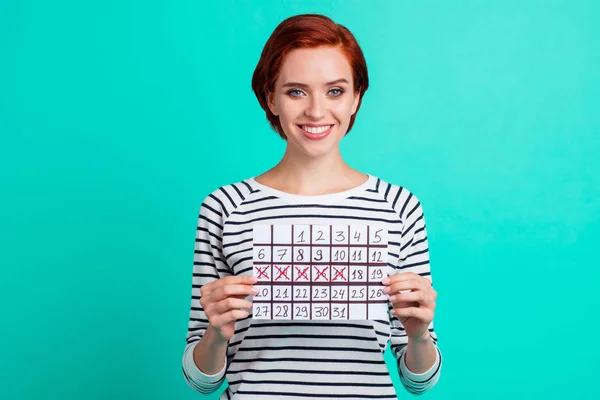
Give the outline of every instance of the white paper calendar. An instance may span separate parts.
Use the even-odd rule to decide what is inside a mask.
[[[367,225],[256,225],[253,229],[253,275],[259,279],[255,286],[260,292],[253,297],[253,319],[313,320],[363,320],[388,318],[387,295],[383,292],[384,286],[380,283],[388,275],[387,230],[381,226]]]

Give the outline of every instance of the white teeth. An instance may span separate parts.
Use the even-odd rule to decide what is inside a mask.
[[[327,126],[316,127],[302,126],[302,129],[309,133],[314,134],[320,134],[328,130],[332,125],[325,125]]]

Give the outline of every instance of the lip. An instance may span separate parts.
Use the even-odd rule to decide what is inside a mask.
[[[319,134],[311,134],[302,129],[301,125],[296,125],[299,130],[300,130],[305,137],[311,140],[321,140],[327,137],[332,131],[335,124],[301,124],[305,126],[316,127],[330,125],[329,129]]]
[[[324,126],[335,125],[332,123],[322,123],[318,124],[312,123],[299,123],[298,126],[303,126],[316,127],[320,127]]]

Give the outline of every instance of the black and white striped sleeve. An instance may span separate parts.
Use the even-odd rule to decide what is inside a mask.
[[[425,219],[422,206],[417,197],[409,193],[402,204],[400,214],[404,222],[402,233],[400,255],[397,269],[397,273],[408,272],[413,272],[431,280],[428,240]],[[433,366],[427,371],[421,374],[415,374],[407,368],[404,355],[408,344],[408,339],[403,326],[397,317],[391,316],[391,347],[398,361],[398,368],[401,382],[408,392],[415,394],[421,394],[432,388],[438,381],[441,369],[442,361],[441,353],[437,343],[437,337],[435,333],[433,321],[429,324],[429,331],[431,339],[436,349],[436,360]]]
[[[200,302],[200,289],[204,285],[231,274],[229,267],[225,262],[222,253],[222,239],[223,221],[221,203],[215,195],[211,194],[203,201],[198,218],[194,250],[194,254],[191,303],[185,349],[182,362],[183,375],[187,383],[196,391],[206,394],[216,391],[224,381],[226,365],[218,374],[208,375],[199,370],[194,361],[193,354],[195,346],[200,340],[208,327],[209,322]]]

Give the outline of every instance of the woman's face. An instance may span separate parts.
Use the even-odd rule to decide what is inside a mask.
[[[269,96],[269,107],[274,114],[279,116],[280,122],[287,139],[290,150],[299,151],[308,156],[315,157],[325,155],[336,148],[347,131],[351,116],[356,112],[359,96],[354,93],[353,86],[352,69],[345,56],[336,47],[321,47],[309,49],[294,49],[285,58],[275,85],[275,92]]]

